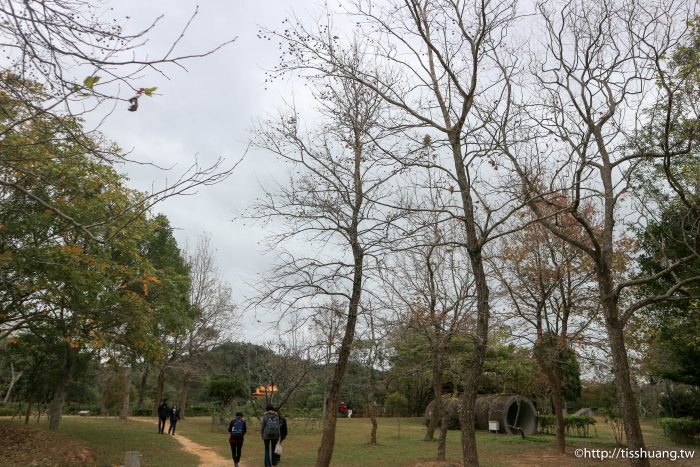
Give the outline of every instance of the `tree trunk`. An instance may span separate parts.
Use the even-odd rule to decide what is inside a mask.
[[[146,361],[143,368],[142,375],[139,387],[137,406],[138,409],[141,409],[143,406],[145,396],[145,392],[149,373],[150,367]]]
[[[158,407],[160,404],[163,397],[164,386],[165,374],[166,366],[164,365],[160,367],[157,379],[156,392],[156,396],[152,412],[152,416],[154,417],[158,415]]]
[[[348,315],[344,334],[338,354],[338,359],[334,369],[329,394],[329,409],[326,413],[323,424],[323,433],[316,461],[316,467],[328,467],[331,461],[334,447],[337,417],[336,407],[339,401],[341,385],[344,377],[354,338],[362,291],[364,252],[359,242],[358,225],[364,198],[361,175],[362,147],[362,137],[360,128],[353,126],[354,137],[353,152],[354,152],[353,191],[355,197],[352,212],[352,221],[348,231],[353,258],[354,267],[352,289],[348,307]]]
[[[32,403],[32,399],[31,396],[30,396],[27,402],[27,408],[26,410],[24,424],[27,425],[28,425],[31,412]]]
[[[557,340],[555,349],[550,347],[540,348],[536,347],[535,356],[539,366],[542,371],[546,376],[551,398],[551,408],[555,418],[555,426],[556,448],[557,452],[561,454],[565,454],[565,442],[564,409],[564,401],[562,390],[561,370],[558,366],[560,363],[560,348],[561,342]],[[541,317],[540,324],[537,329],[538,341],[542,341],[542,336]]]
[[[432,415],[429,421],[425,437],[425,440],[433,440],[435,430],[440,427],[443,413],[442,386],[443,375],[442,372],[442,367],[443,355],[439,348],[436,348],[433,354],[432,363],[433,361],[432,372],[433,391],[434,403],[432,413]],[[440,343],[435,343],[435,347],[439,347]]]
[[[449,422],[447,413],[443,413],[441,418],[440,425],[440,435],[438,440],[437,455],[437,459],[442,461],[446,460],[446,441],[448,430],[448,424]]]
[[[10,399],[14,385],[21,377],[24,371],[19,371],[19,373],[15,374],[14,366],[12,362],[10,363],[11,371],[11,376],[9,386],[6,393],[4,398],[3,403],[7,404]]]
[[[377,430],[376,407],[374,396],[375,380],[374,373],[373,362],[369,362],[371,363],[369,370],[370,374],[369,377],[368,400],[368,415],[369,415],[372,427],[370,435],[370,445],[377,445]]]
[[[355,273],[354,273],[352,294],[348,309],[348,318],[344,335],[338,354],[338,360],[335,366],[331,383],[328,400],[328,407],[323,423],[323,433],[316,461],[315,467],[328,467],[331,461],[334,447],[337,417],[336,408],[339,402],[341,385],[343,380],[354,337],[362,287],[362,271],[363,257],[356,242],[353,246],[355,261]]]
[[[68,387],[72,380],[77,356],[75,350],[66,342],[64,346],[64,353],[63,366],[59,381],[55,388],[54,395],[51,403],[49,415],[49,428],[54,431],[59,429],[62,411],[66,396]]]
[[[328,401],[328,398],[327,393],[324,388],[323,398],[322,417],[322,419],[325,419],[326,417]]]
[[[475,423],[475,405],[478,384],[483,372],[483,368],[486,352],[488,334],[489,306],[488,300],[489,292],[480,253],[474,256],[470,253],[475,278],[477,302],[477,333],[474,348],[474,356],[465,378],[464,391],[461,398],[462,409],[460,412],[461,434],[463,462],[464,466],[473,467],[479,466],[476,442]]]
[[[627,447],[632,450],[637,451],[645,449],[645,445],[637,411],[636,398],[632,389],[628,358],[625,345],[622,324],[617,317],[617,310],[607,310],[605,303],[603,307],[606,317],[606,325],[608,333],[618,398],[620,406],[620,412],[623,420],[627,442]],[[630,465],[637,467],[646,467],[650,466],[649,459],[630,459]]]
[[[378,426],[376,414],[376,404],[373,398],[369,406],[369,414],[371,422],[372,427],[370,437],[370,445],[377,445],[377,430]]]
[[[474,278],[477,317],[473,359],[470,366],[467,370],[462,398],[462,408],[460,415],[463,462],[465,466],[474,467],[479,467],[475,431],[475,406],[477,386],[482,375],[487,346],[490,312],[488,280],[485,273],[483,261],[481,240],[476,228],[475,212],[471,190],[471,185],[464,165],[459,132],[459,128],[450,130],[449,135],[458,187],[459,187],[464,215],[463,223],[465,227],[466,240],[471,268]]]
[[[561,454],[565,454],[565,437],[564,414],[564,399],[562,393],[561,382],[561,378],[558,379],[554,369],[548,369],[546,373],[551,389],[552,399],[554,407],[554,411],[556,424],[556,449]]]
[[[184,374],[182,382],[182,388],[179,399],[178,403],[178,407],[180,412],[180,417],[184,418],[186,410],[187,400],[188,402],[188,396],[191,384],[192,371],[188,363]]]
[[[130,403],[131,381],[131,377],[132,369],[130,366],[126,368],[125,367],[123,379],[124,378],[122,405],[119,418],[123,419],[128,418],[130,410]]]

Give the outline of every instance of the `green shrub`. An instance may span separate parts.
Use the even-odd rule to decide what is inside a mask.
[[[153,408],[149,407],[142,407],[140,408],[135,408],[131,410],[132,417],[133,416],[147,416],[145,417],[151,416]]]
[[[659,423],[663,429],[665,435],[669,437],[675,444],[700,445],[700,420],[687,417],[688,418],[663,418],[659,419]]]
[[[564,427],[567,436],[588,437],[590,436],[589,430],[596,422],[593,417],[575,416],[564,416]],[[546,434],[555,434],[556,430],[556,417],[553,415],[537,415],[538,425],[538,432]]]
[[[283,416],[291,418],[320,418],[322,414],[322,408],[314,408],[298,407],[284,411],[283,412]]]
[[[12,416],[16,414],[18,410],[14,407],[8,407],[0,406],[0,416]]]
[[[660,402],[663,416],[671,418],[692,418],[696,419],[700,418],[700,388],[676,384],[668,391],[660,395]]]
[[[185,411],[185,415],[189,417],[205,416],[209,416],[217,409],[214,405],[207,403],[195,403],[187,406]]]
[[[12,416],[16,414],[18,409],[19,404],[14,402],[10,402],[6,403],[0,403],[0,416]]]
[[[399,392],[394,392],[386,396],[384,403],[384,407],[391,416],[403,416],[408,405],[408,401],[405,395]]]

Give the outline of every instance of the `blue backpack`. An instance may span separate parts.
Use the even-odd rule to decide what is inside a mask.
[[[244,434],[244,422],[242,419],[238,418],[234,420],[231,435],[237,437],[242,437]]]

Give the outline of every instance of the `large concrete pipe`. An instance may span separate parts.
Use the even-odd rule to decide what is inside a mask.
[[[498,432],[510,434],[519,434],[530,435],[535,434],[537,429],[537,412],[532,402],[527,398],[522,396],[509,394],[494,394],[477,396],[475,411],[475,424],[477,429],[489,430],[489,422],[498,422]],[[450,428],[459,429],[458,418],[460,407],[459,399],[448,397],[443,399],[445,412],[447,413]],[[428,422],[432,416],[434,401],[426,408],[425,416]]]
[[[520,429],[524,435],[531,435],[536,433],[537,427],[537,413],[533,403],[527,398],[522,396],[509,394],[499,394],[495,395],[485,395],[477,397],[475,411],[476,429],[491,430],[489,422],[498,422],[498,431],[502,433],[513,434],[520,434]]]

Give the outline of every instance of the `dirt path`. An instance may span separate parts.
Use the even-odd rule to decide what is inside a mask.
[[[233,465],[233,461],[222,457],[216,452],[210,448],[197,443],[180,434],[173,436],[182,446],[185,451],[198,456],[200,460],[199,465],[201,467],[229,467]],[[147,418],[135,418],[129,418],[132,420],[153,424],[155,420]],[[244,462],[240,462],[239,467],[247,467]]]

